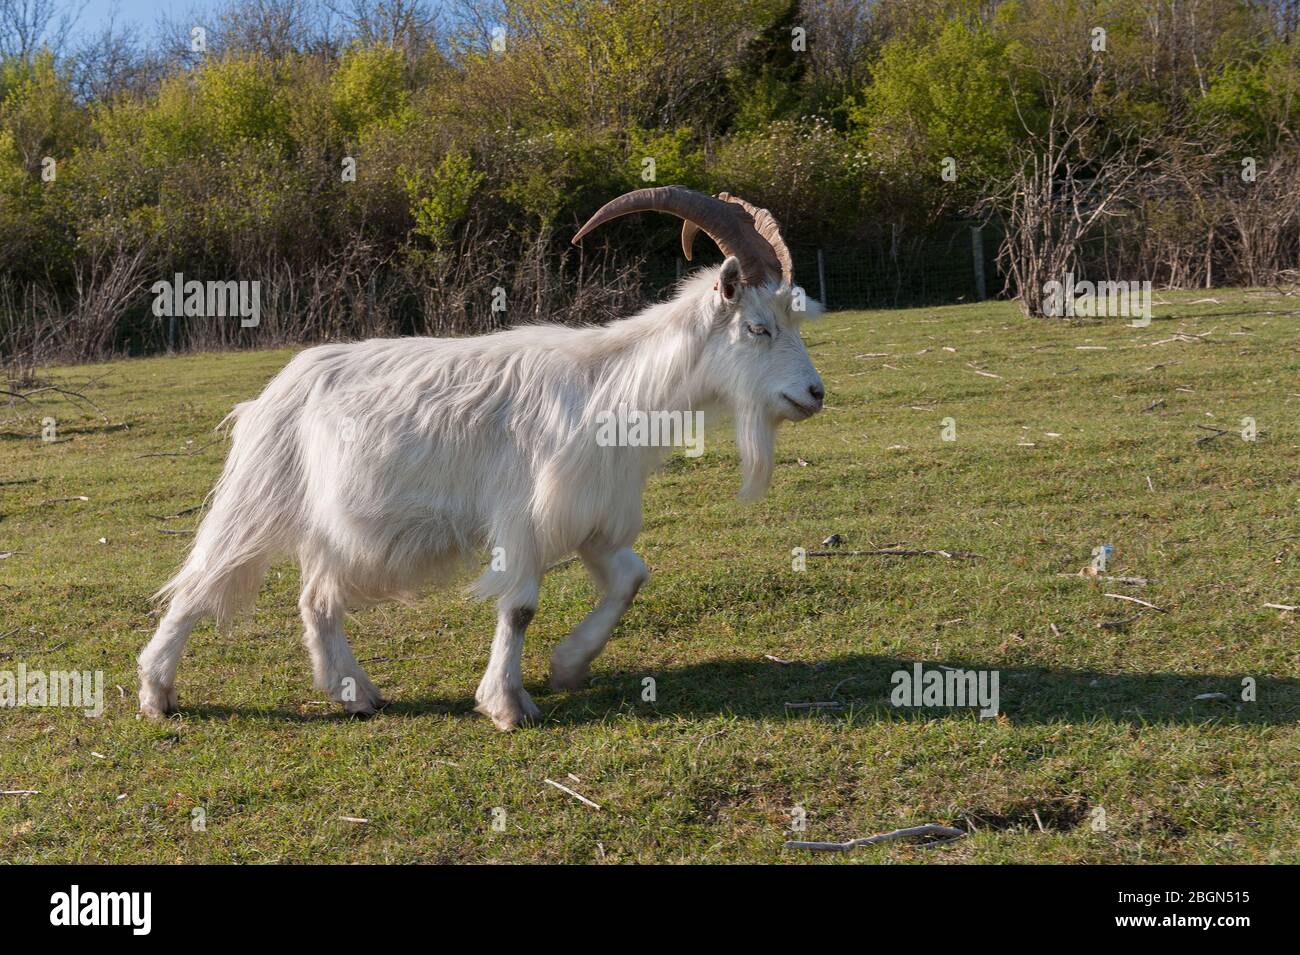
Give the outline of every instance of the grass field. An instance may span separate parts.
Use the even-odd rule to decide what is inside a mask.
[[[101,719],[67,709],[0,710],[0,789],[39,792],[0,796],[0,860],[20,862],[1295,862],[1300,861],[1300,624],[1295,613],[1264,606],[1300,604],[1300,299],[1265,291],[1159,295],[1153,325],[1026,322],[1006,303],[830,315],[804,331],[828,391],[826,413],[782,430],[772,491],[759,505],[737,504],[738,462],[727,433],[712,433],[703,458],[676,457],[648,488],[640,550],[654,574],[580,693],[554,694],[545,685],[548,652],[589,607],[594,594],[577,563],[549,574],[525,653],[525,683],[544,712],[544,724],[503,735],[470,711],[493,629],[493,610],[453,590],[355,613],[348,625],[356,655],[394,703],[374,720],[347,719],[312,688],[296,610],[296,567],[274,569],[253,615],[223,632],[200,626],[179,672],[181,717],[158,723],[136,720],[134,660],[155,619],[149,597],[183,556],[197,514],[161,519],[199,504],[219,472],[225,447],[210,431],[235,402],[253,397],[289,356],[278,352],[160,358],[50,371],[53,382],[81,392],[109,418],[52,391],[0,409],[0,554],[0,645],[0,668],[104,670],[107,694]],[[890,706],[891,673],[914,662],[998,671],[1002,714]],[[929,849],[898,843],[829,856],[784,849],[797,806],[807,815],[806,839],[846,839],[933,821],[968,829],[970,837]],[[805,572],[792,570],[791,548],[814,548],[835,532],[848,550],[899,547],[975,552],[983,559],[916,556],[809,557]],[[1103,543],[1114,546],[1108,575],[1150,578],[1147,586],[1074,577]],[[595,810],[543,782],[550,778],[601,804]],[[56,417],[57,442],[39,439],[44,416]],[[842,702],[840,709],[791,710],[804,701]],[[1256,420],[1257,441],[1239,436],[1244,417]],[[656,700],[643,700],[644,678],[655,679]],[[1137,596],[1165,613],[1104,594]],[[950,416],[957,440],[941,440]]]

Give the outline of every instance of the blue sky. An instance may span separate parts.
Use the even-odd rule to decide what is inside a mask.
[[[214,0],[86,0],[86,5],[78,20],[77,32],[81,34],[96,33],[108,23],[116,8],[118,24],[133,22],[140,28],[143,39],[152,36],[159,15],[178,16],[193,10],[202,11],[215,6]],[[80,0],[62,0],[74,9],[80,4]]]

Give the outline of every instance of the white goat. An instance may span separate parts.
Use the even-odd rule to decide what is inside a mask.
[[[446,581],[489,546],[496,557],[472,586],[477,595],[497,597],[498,618],[488,666],[476,693],[477,708],[504,731],[540,715],[522,683],[521,650],[546,567],[576,551],[603,597],[551,655],[551,683],[557,689],[577,688],[649,574],[631,546],[640,529],[643,484],[668,452],[663,447],[606,447],[594,440],[598,415],[622,407],[650,412],[721,406],[733,412],[744,473],[742,497],[761,496],[771,476],[775,429],[781,421],[808,418],[822,407],[823,387],[799,334],[800,320],[821,308],[792,286],[788,253],[769,214],[723,194],[715,199],[674,186],[632,192],[606,205],[577,236],[624,212],[657,209],[681,215],[687,256],[697,227],[711,234],[729,258],[683,281],[675,298],[606,327],[534,325],[462,340],[410,338],[318,346],[297,354],[256,399],[234,407],[231,450],[186,563],[159,593],[171,600],[156,633],[139,655],[140,712],[154,718],[177,710],[176,669],[190,630],[205,616],[224,620],[250,603],[274,557],[296,553],[301,565],[301,612],[316,685],[351,713],[370,714],[386,704],[351,652],[342,628],[344,609]]]

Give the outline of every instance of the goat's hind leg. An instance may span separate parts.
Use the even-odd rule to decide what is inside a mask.
[[[178,698],[175,686],[176,672],[189,635],[204,614],[188,610],[180,600],[174,600],[161,620],[158,629],[139,655],[139,709],[143,716],[156,719],[176,712],[178,708]]]
[[[316,576],[309,579],[304,585],[299,604],[304,626],[303,640],[311,659],[315,687],[329,694],[331,699],[341,704],[346,712],[359,715],[371,715],[388,704],[354,657],[343,629],[343,619],[346,607],[340,588],[328,577]]]
[[[553,652],[551,659],[551,684],[556,691],[577,689],[585,684],[592,661],[599,655],[610,638],[615,627],[649,576],[646,564],[629,548],[606,550],[585,548],[579,553],[603,596],[597,605]]]

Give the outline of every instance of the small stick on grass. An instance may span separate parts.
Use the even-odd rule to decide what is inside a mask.
[[[785,702],[785,707],[792,709],[837,709],[844,708],[846,704],[836,701],[809,701],[805,702]]]
[[[598,810],[602,808],[599,804],[563,785],[548,778],[543,781],[588,806]]]
[[[1113,576],[1099,575],[1094,577],[1087,574],[1079,573],[1058,573],[1057,577],[1076,578],[1081,578],[1087,580],[1115,582],[1137,586],[1147,586],[1149,582],[1148,578],[1132,576]]]
[[[218,443],[220,439],[216,439],[196,448],[181,452],[154,452],[136,455],[136,459],[141,459],[159,457],[184,457],[196,455],[210,447]]]
[[[25,392],[16,392],[4,390],[0,390],[0,395],[5,395],[21,399],[30,404],[35,405],[30,396],[47,392],[51,392],[80,400],[94,410],[103,420],[105,424],[109,424],[110,420],[107,414],[93,402],[80,393],[70,390],[55,386],[45,386]]]
[[[1198,446],[1206,442],[1212,441],[1224,435],[1235,433],[1235,432],[1228,430],[1213,428],[1203,425],[1197,425],[1198,428],[1214,432],[1214,433],[1202,436],[1196,439],[1195,444]]]
[[[939,556],[952,559],[986,559],[981,555],[970,552],[935,549],[918,549],[885,548],[881,549],[846,551],[811,551],[806,554],[807,557],[848,557],[871,556]]]
[[[1140,618],[1134,617],[1124,619],[1099,622],[1097,625],[1099,629],[1120,631],[1124,630]]]
[[[932,841],[922,845],[937,845],[965,837],[967,833],[961,829],[935,824],[921,825],[843,842],[786,841],[783,846],[788,849],[804,849],[814,851],[848,851],[863,846],[913,838],[921,838],[932,835],[946,837],[940,840]]]
[[[192,506],[188,507],[167,516],[149,515],[155,519],[162,521],[167,521],[179,518],[197,512],[203,508],[202,504]]]
[[[1130,602],[1149,608],[1161,613],[1166,613],[1170,612],[1144,600],[1126,595],[1111,593],[1104,593],[1103,596]]]

